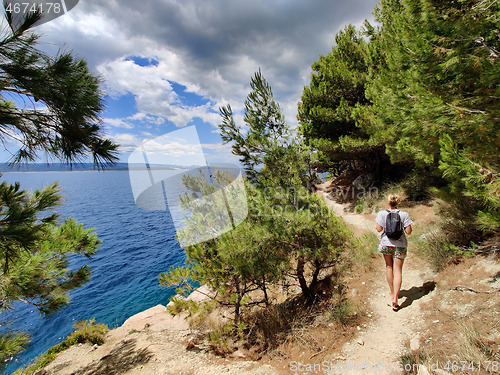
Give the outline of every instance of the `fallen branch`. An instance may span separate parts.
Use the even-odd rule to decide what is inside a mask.
[[[328,349],[330,348],[324,348],[324,349],[310,356],[309,359],[310,360],[315,357],[321,354],[327,350]]]
[[[495,290],[491,291],[479,291],[474,289],[467,286],[460,285],[456,285],[453,289],[450,290],[464,291],[468,291],[476,293],[483,293],[490,294],[500,292],[500,289]]]

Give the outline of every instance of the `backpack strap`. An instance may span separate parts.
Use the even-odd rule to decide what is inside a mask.
[[[383,228],[384,230],[381,236],[382,237],[384,235],[386,235],[387,237],[386,233],[386,229],[384,228]],[[385,210],[389,213],[387,214],[390,214],[391,211],[388,209]],[[387,217],[386,218],[387,220]]]

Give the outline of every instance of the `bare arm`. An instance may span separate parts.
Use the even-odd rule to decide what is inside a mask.
[[[410,224],[409,226],[405,227],[404,230],[406,234],[410,235],[412,232],[412,228]]]
[[[384,228],[377,223],[375,227],[375,229],[378,231],[376,232],[381,232],[383,229]]]

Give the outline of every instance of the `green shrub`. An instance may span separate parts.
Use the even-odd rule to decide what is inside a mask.
[[[346,298],[341,298],[333,307],[330,314],[330,320],[342,326],[346,326],[353,320],[354,316],[353,308],[351,302]]]
[[[358,200],[354,209],[354,212],[358,214],[364,213],[363,212],[365,208],[364,205],[364,202],[361,200]]]
[[[407,177],[402,181],[401,185],[410,201],[422,201],[426,200],[430,198],[430,190],[429,192],[430,184],[430,180],[429,176],[424,173],[414,172],[413,174]]]
[[[379,243],[379,239],[375,233],[369,233],[361,237],[355,238],[351,246],[351,261],[353,265],[356,265],[370,268],[372,263],[372,258],[377,254],[376,250]]]
[[[456,245],[450,242],[448,237],[445,233],[438,231],[427,234],[425,240],[419,244],[422,254],[428,261],[435,271],[441,271],[447,264],[459,261],[460,258],[474,256],[474,252],[471,251],[471,249]],[[477,247],[475,244],[471,244],[471,248]]]
[[[75,323],[73,327],[75,330],[68,336],[67,340],[71,342],[70,346],[79,343],[88,343],[100,345],[104,344],[104,338],[105,334],[110,330],[106,325],[101,323],[95,324],[95,319],[91,320],[81,321]]]
[[[400,357],[400,364],[402,368],[405,375],[416,374],[418,373],[418,367],[423,366],[427,358],[427,355],[420,351],[417,352],[410,352],[405,354]]]
[[[110,330],[105,324],[99,323],[95,324],[95,319],[91,320],[81,321],[76,322],[73,327],[75,330],[64,340],[60,343],[48,349],[46,353],[42,354],[33,364],[26,368],[17,370],[14,375],[28,375],[35,374],[40,369],[51,363],[57,355],[75,344],[86,343],[101,345],[104,343],[104,336]]]

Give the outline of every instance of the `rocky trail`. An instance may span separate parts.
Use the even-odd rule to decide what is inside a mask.
[[[395,374],[402,373],[399,368],[399,357],[406,349],[406,343],[409,342],[413,350],[417,349],[421,344],[419,334],[419,327],[422,317],[420,310],[421,304],[429,299],[435,285],[432,280],[434,275],[430,269],[412,255],[410,250],[403,268],[403,282],[399,302],[402,308],[395,313],[390,306],[389,289],[385,279],[383,259],[380,261],[380,275],[371,280],[366,280],[372,293],[368,300],[362,302],[369,313],[369,324],[365,327],[359,327],[359,332],[354,339],[346,343],[339,354],[327,360],[331,363],[328,367],[330,371],[325,373],[338,374],[350,373],[357,374]],[[318,195],[323,196],[327,204],[337,215],[342,216],[347,223],[358,228],[376,233],[373,219],[362,215],[348,213],[344,211],[345,205],[339,204],[325,197],[326,193],[319,191]]]
[[[425,282],[425,275],[420,271],[408,266],[403,272],[404,281],[401,294],[402,308],[397,312],[393,312],[389,304],[388,287],[382,278],[373,281],[373,296],[367,301],[371,319],[369,325],[365,328],[361,329],[356,338],[344,346],[340,355],[331,359],[344,369],[343,371],[334,371],[333,374],[341,374],[347,372],[368,374],[393,373],[398,373],[399,357],[406,351],[405,342],[409,341],[415,350],[421,345],[419,341],[419,325],[421,321],[420,304],[424,301],[433,284]]]

